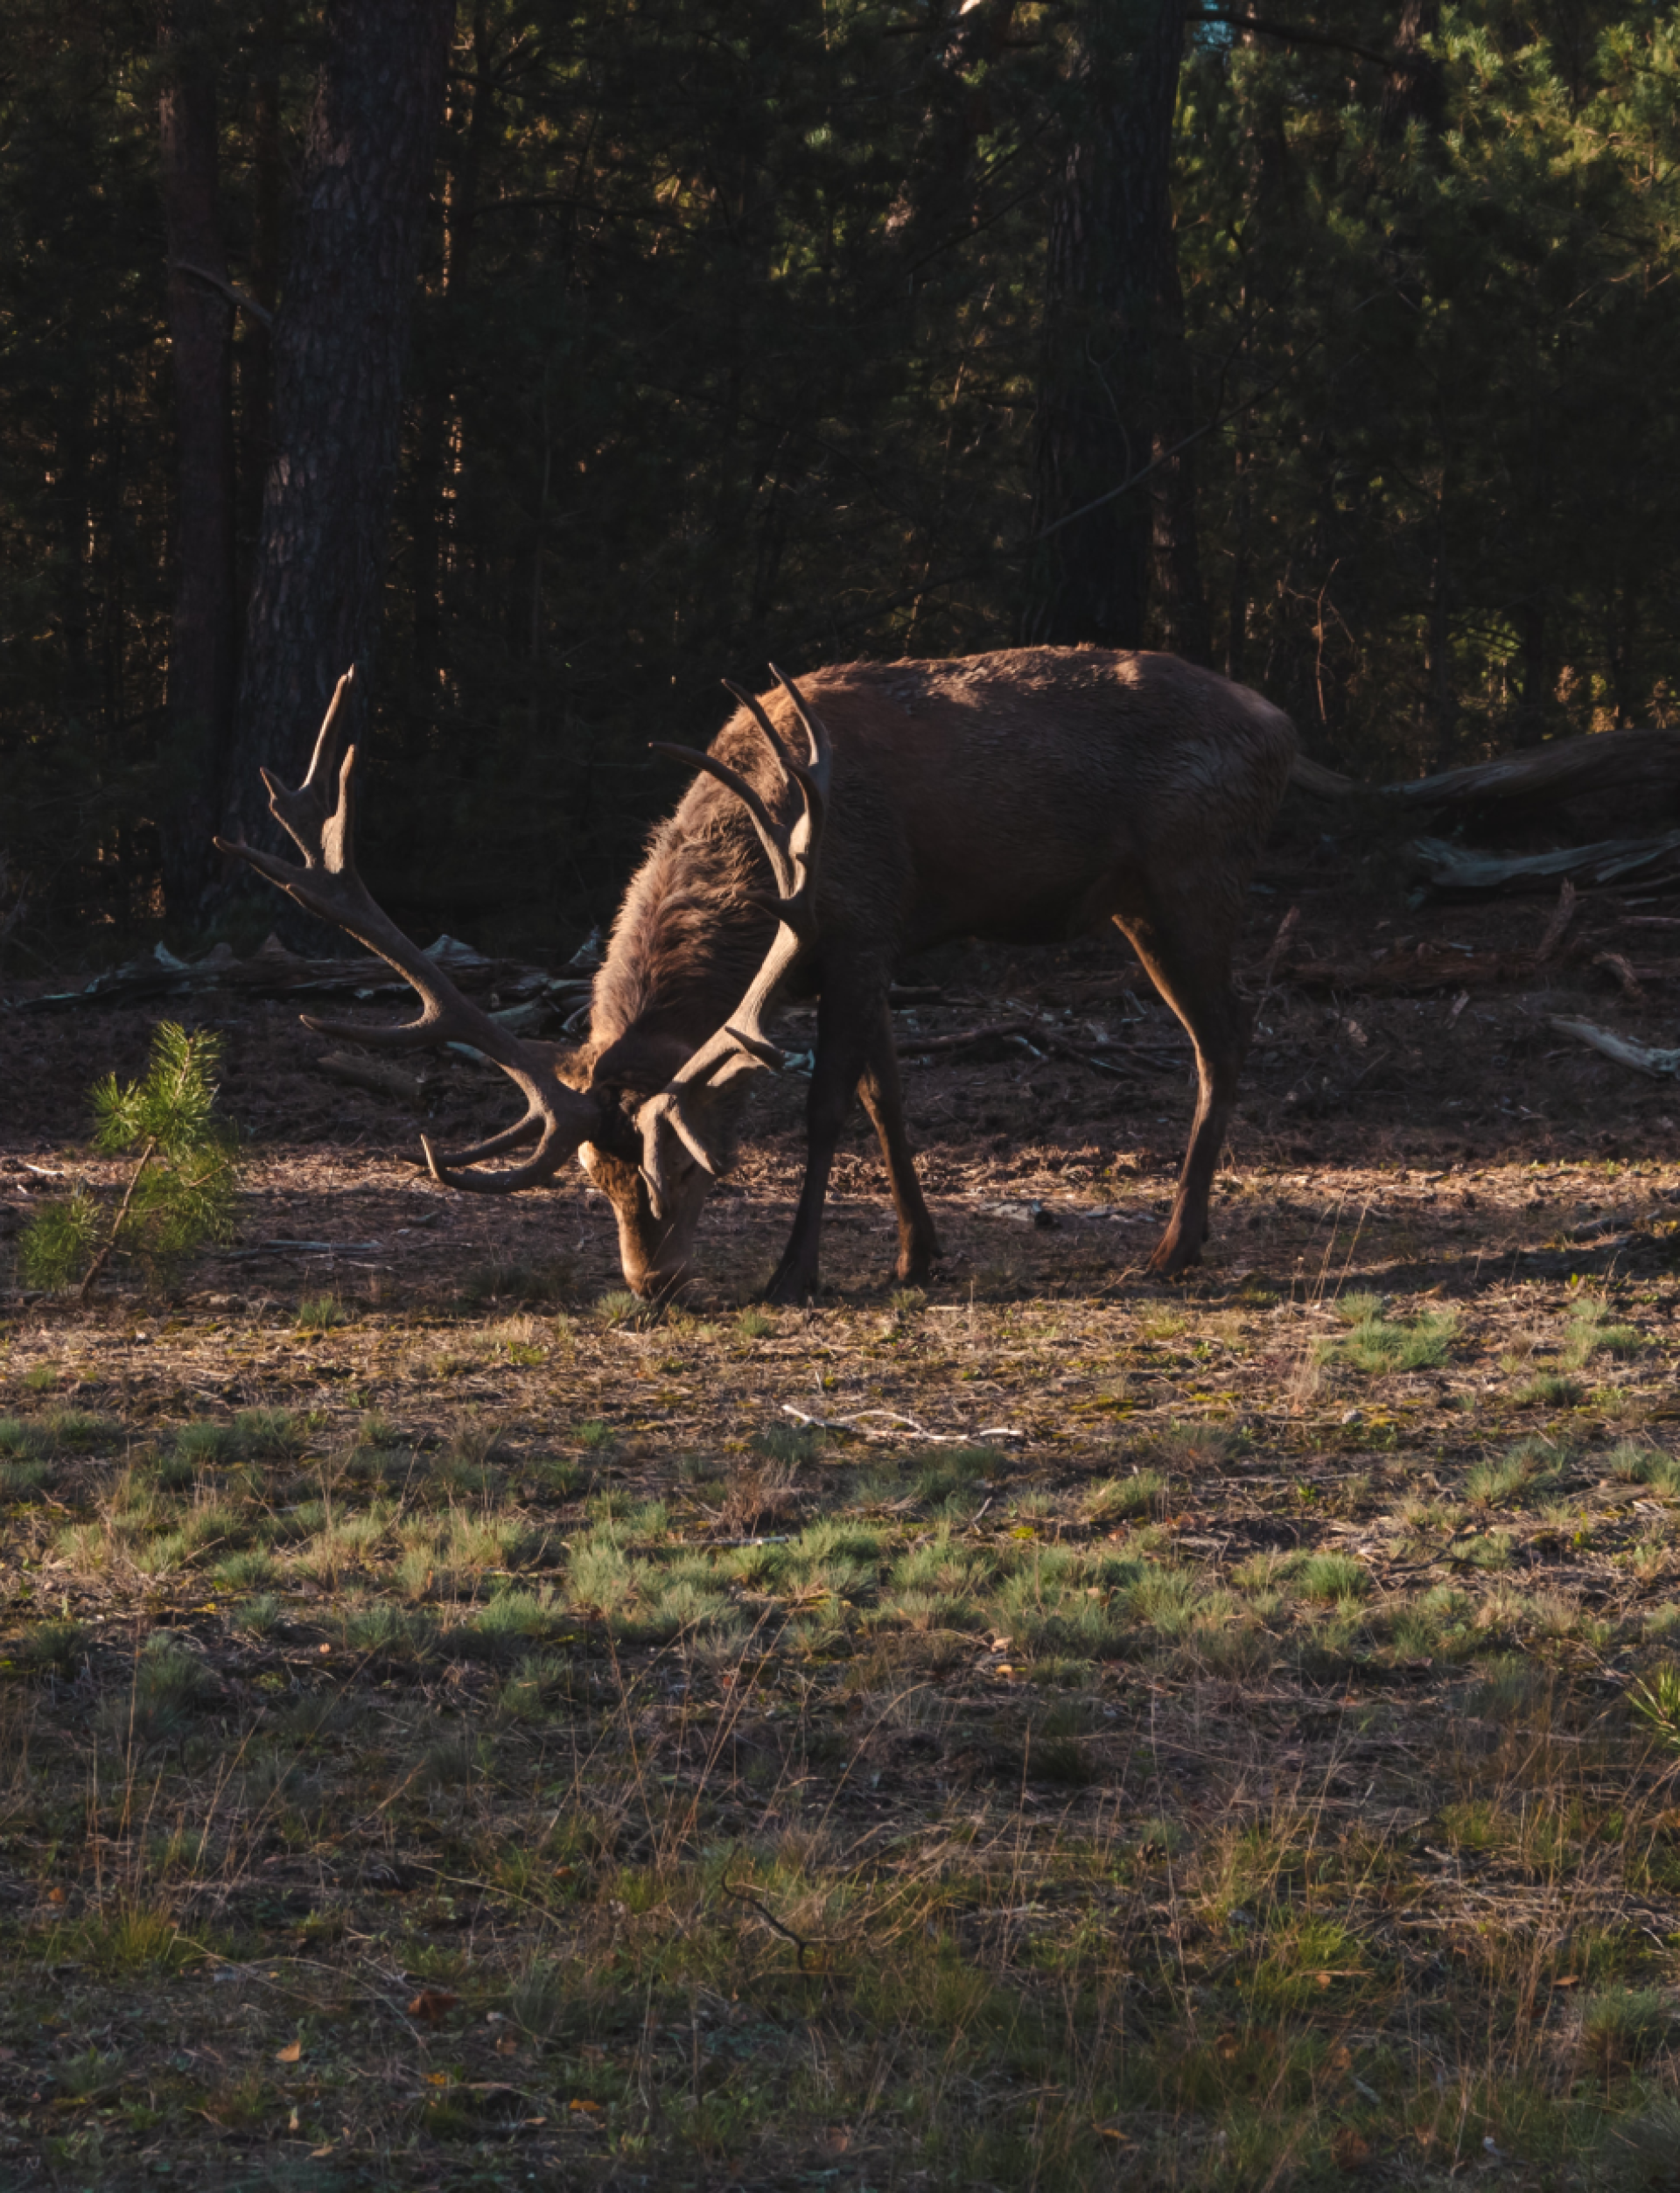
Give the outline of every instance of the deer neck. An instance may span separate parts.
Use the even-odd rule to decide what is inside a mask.
[[[762,962],[775,925],[772,915],[746,900],[769,887],[768,865],[749,828],[725,815],[699,831],[684,830],[681,813],[662,827],[623,900],[592,994],[590,1049],[595,1079],[651,1093],[664,1085],[736,1008]]]

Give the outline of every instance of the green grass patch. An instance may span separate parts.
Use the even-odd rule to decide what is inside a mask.
[[[1344,1297],[1336,1307],[1352,1328],[1342,1340],[1321,1342],[1320,1357],[1373,1376],[1430,1370],[1445,1363],[1461,1321],[1455,1311],[1426,1312],[1409,1320],[1384,1316],[1380,1299],[1370,1294]]]

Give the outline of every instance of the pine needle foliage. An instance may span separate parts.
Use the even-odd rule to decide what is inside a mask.
[[[19,1238],[19,1269],[25,1284],[55,1291],[75,1286],[85,1300],[115,1257],[131,1262],[155,1285],[205,1243],[230,1237],[238,1178],[237,1136],[215,1110],[222,1044],[218,1035],[164,1022],[154,1031],[150,1061],[144,1078],[125,1084],[108,1075],[92,1090],[95,1148],[105,1157],[133,1156],[134,1163],[118,1195],[100,1195],[80,1183],[68,1198],[44,1208]]]

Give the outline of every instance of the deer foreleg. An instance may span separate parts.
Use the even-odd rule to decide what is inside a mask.
[[[859,1092],[877,1134],[887,1171],[898,1223],[899,1249],[894,1277],[903,1283],[925,1279],[941,1251],[934,1223],[923,1198],[904,1120],[897,1055],[889,1005],[884,998],[878,1009],[874,1044],[859,1084]]]
[[[788,1303],[807,1300],[817,1289],[821,1234],[828,1181],[840,1137],[874,1047],[875,1007],[852,986],[844,988],[825,983],[820,999],[815,1062],[808,1105],[808,1156],[803,1182],[789,1242],[765,1293],[766,1301]]]

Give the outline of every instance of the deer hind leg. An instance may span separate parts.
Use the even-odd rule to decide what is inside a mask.
[[[765,1293],[766,1301],[794,1304],[808,1299],[816,1292],[822,1217],[828,1182],[838,1142],[861,1081],[876,1049],[877,999],[886,984],[825,982],[819,1002],[816,1055],[807,1113],[808,1149],[806,1170],[789,1242]]]
[[[922,1195],[904,1120],[895,1042],[889,1004],[883,998],[875,1017],[874,1041],[858,1087],[860,1095],[877,1134],[888,1174],[898,1224],[899,1247],[894,1275],[901,1283],[924,1279],[941,1251],[934,1223]]]
[[[1115,920],[1130,939],[1159,993],[1182,1023],[1194,1045],[1198,1078],[1197,1105],[1176,1197],[1166,1231],[1150,1259],[1150,1270],[1162,1276],[1173,1277],[1198,1261],[1207,1236],[1209,1195],[1225,1137],[1249,1034],[1249,1016],[1231,983],[1231,960],[1238,910],[1210,892],[1208,900],[1195,905],[1183,895],[1152,906],[1146,916],[1116,913]]]

